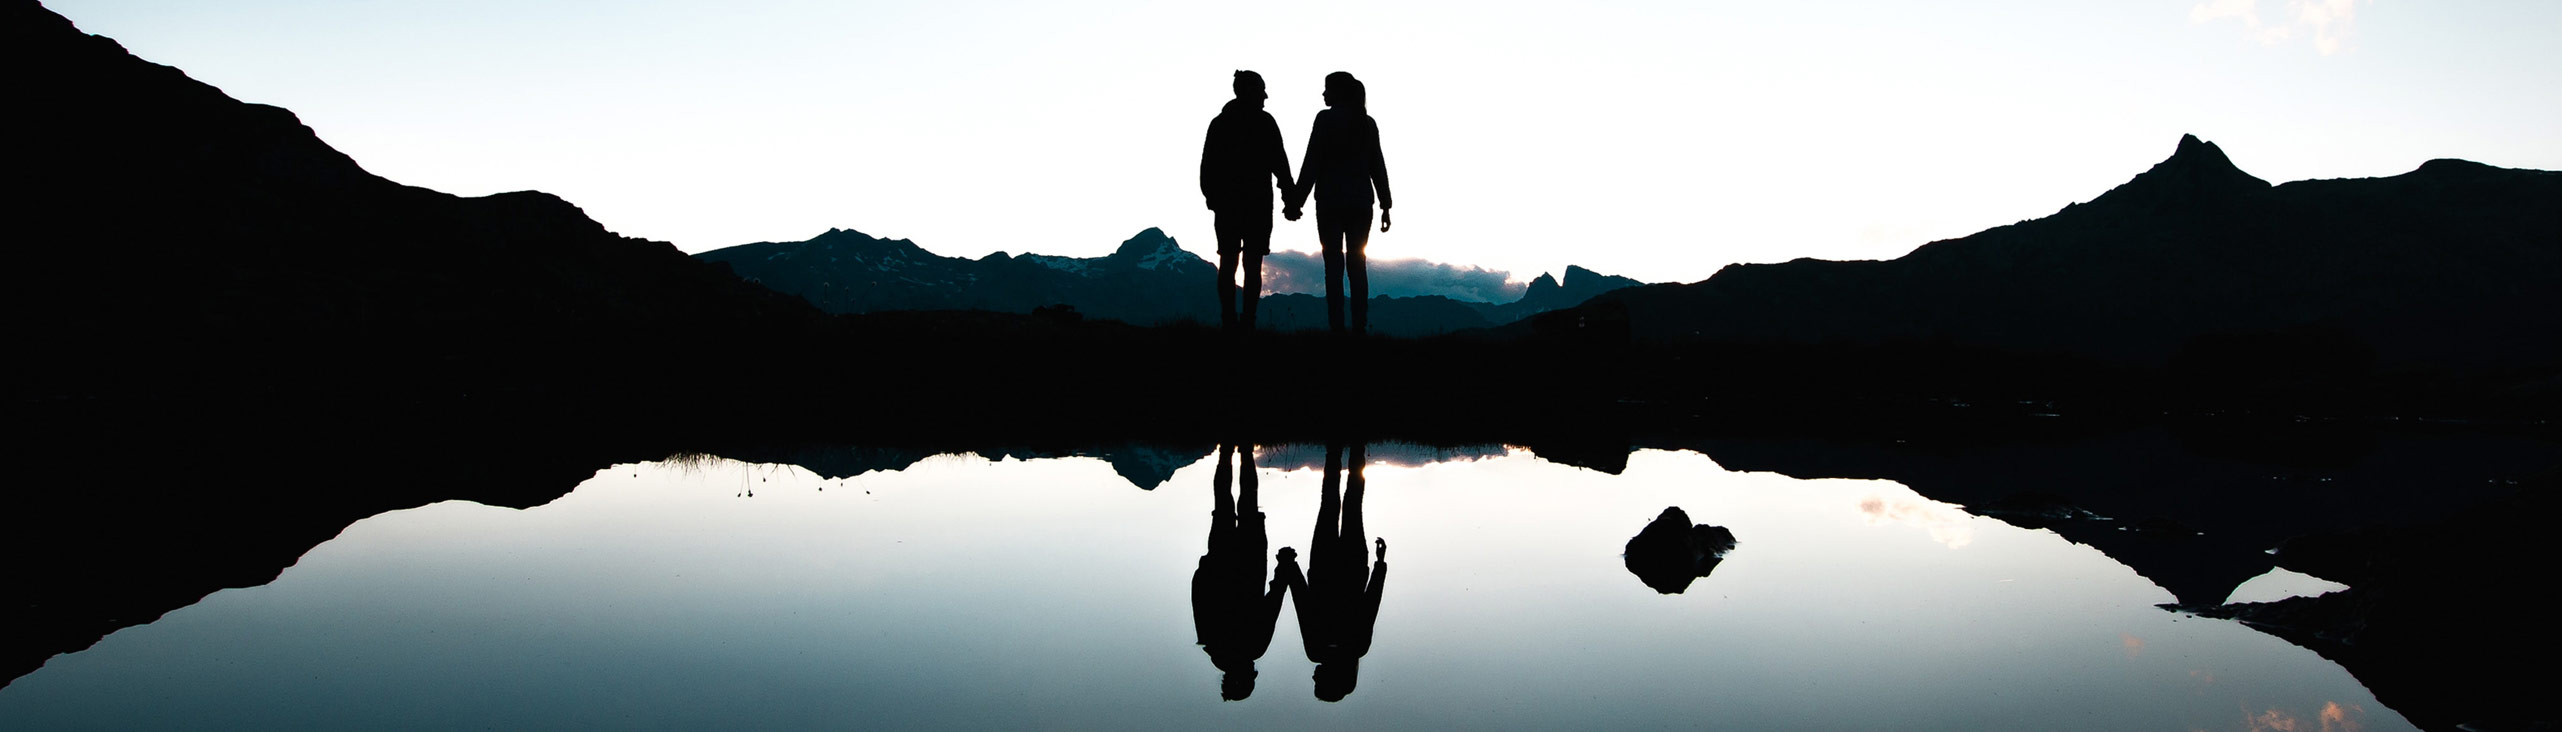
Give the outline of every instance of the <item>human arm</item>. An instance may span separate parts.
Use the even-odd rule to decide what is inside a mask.
[[[1205,136],[1200,162],[1199,179],[1200,189],[1205,201],[1205,208],[1216,209],[1216,197],[1213,192],[1216,149],[1219,133],[1219,121],[1214,118]]]
[[[1370,123],[1370,142],[1369,149],[1370,159],[1371,183],[1375,190],[1381,213],[1380,217],[1382,233],[1388,232],[1392,223],[1390,214],[1393,204],[1390,186],[1375,120]]]
[[[1277,189],[1285,195],[1295,188],[1294,179],[1288,160],[1282,137],[1276,124],[1269,114],[1262,115],[1264,141],[1261,145],[1266,151],[1262,155],[1265,159],[1264,164],[1260,167],[1268,171],[1275,181]]]
[[[1366,597],[1365,601],[1370,613],[1374,618],[1383,593],[1385,578],[1387,571],[1385,560],[1386,547],[1383,537],[1376,540],[1377,551],[1368,584],[1364,593]]]
[[[1299,172],[1285,198],[1285,213],[1302,210],[1312,191],[1314,179],[1325,155],[1329,154],[1329,143],[1326,138],[1323,114],[1321,112],[1316,122],[1312,124],[1306,147],[1303,151]],[[1291,220],[1297,219],[1296,215],[1290,215]]]
[[[1344,650],[1354,657],[1366,654],[1369,650],[1383,597],[1385,580],[1388,569],[1384,559],[1384,541],[1380,545],[1380,555],[1371,568],[1369,580],[1361,595],[1348,610],[1353,616],[1346,619],[1345,633],[1337,642],[1345,646]]]

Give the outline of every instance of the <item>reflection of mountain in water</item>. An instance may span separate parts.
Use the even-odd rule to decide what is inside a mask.
[[[870,472],[903,470],[928,458],[940,455],[969,455],[991,460],[1026,460],[1089,456],[1108,462],[1117,474],[1143,490],[1154,490],[1172,479],[1174,473],[1211,455],[1216,448],[1208,445],[1182,445],[1140,440],[1125,441],[1074,445],[945,445],[898,447],[834,444],[804,444],[752,446],[722,450],[720,456],[745,462],[797,465],[825,478],[850,477]],[[1509,454],[1509,447],[1498,444],[1440,446],[1406,442],[1382,442],[1369,445],[1370,464],[1412,467],[1451,461],[1470,461]],[[1294,443],[1256,447],[1255,462],[1265,469],[1288,471],[1320,468],[1324,463],[1326,446],[1320,443]]]
[[[1929,498],[2024,527],[2045,529],[2099,550],[2170,592],[2184,608],[2218,607],[2239,583],[2277,566],[2350,585],[2352,590],[2263,608],[2225,608],[2215,612],[2282,626],[2272,631],[2338,660],[2386,702],[2427,728],[2488,719],[2496,729],[2548,716],[2535,683],[2505,665],[2505,659],[2547,657],[2555,648],[2541,621],[2551,608],[2538,583],[2518,580],[2552,565],[2555,549],[2535,523],[2550,512],[2552,476],[2562,469],[2562,450],[2549,437],[2422,426],[2391,430],[2356,424],[2199,421],[2118,431],[2083,431],[2064,425],[1981,432],[1948,423],[1827,438],[1645,438],[1638,446],[1699,451],[1729,470],[1776,472],[1796,478],[1892,479]]]
[[[1151,443],[1129,442],[1084,451],[1080,454],[1106,460],[1120,476],[1143,489],[1152,490],[1170,481],[1176,470],[1194,463],[1208,455],[1211,449],[1191,446],[1167,447]],[[1040,455],[1008,455],[1020,459],[1031,459]]]
[[[2080,434],[2061,428],[2023,435],[1971,435],[1947,430],[1873,439],[1640,439],[1641,446],[1700,451],[1730,470],[1775,472],[1800,479],[1845,478],[1893,480],[1927,497],[2020,526],[2046,529],[2108,553],[2189,604],[2218,604],[2240,583],[2277,565],[2268,551],[2292,537],[2373,525],[2405,525],[2438,518],[2511,491],[2492,479],[2532,474],[2555,466],[2554,447],[2531,440],[2468,435],[2383,434],[2315,425],[2238,430],[2227,424]]]
[[[981,446],[965,448],[927,447],[881,447],[833,444],[804,444],[737,448],[723,451],[720,456],[745,462],[797,465],[825,478],[844,478],[877,471],[898,472],[937,455],[970,455],[989,460],[1026,460],[1077,457],[1097,458],[1108,462],[1117,474],[1143,490],[1152,490],[1170,481],[1175,471],[1195,463],[1212,452],[1209,447],[1136,441],[1088,445],[1039,447],[1016,445]]]

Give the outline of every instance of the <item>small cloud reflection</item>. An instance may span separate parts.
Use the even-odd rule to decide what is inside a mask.
[[[2252,732],[2310,732],[2317,729],[2321,732],[2357,732],[2363,729],[2361,720],[2365,713],[2361,707],[2355,704],[2343,705],[2335,701],[2326,701],[2315,717],[2316,725],[2305,725],[2300,718],[2273,708],[2246,717],[2246,728]]]
[[[2253,732],[2294,732],[2300,729],[2297,719],[2276,709],[2269,709],[2254,715],[2249,715],[2246,719],[2247,729]]]
[[[1954,505],[1932,501],[1915,496],[1888,497],[1881,494],[1873,494],[1859,501],[1858,508],[1866,525],[1902,524],[1920,527],[1926,530],[1933,541],[1955,549],[1970,545],[1974,538],[1973,516]]]
[[[2135,658],[2141,655],[2145,646],[2145,641],[2138,637],[2128,634],[2121,633],[2121,644],[2128,658]]]
[[[1508,271],[1486,269],[1481,267],[1440,263],[1417,259],[1372,259],[1365,260],[1369,291],[1373,297],[1406,297],[1437,295],[1457,300],[1501,304],[1519,300],[1525,293],[1529,282],[1514,280]],[[1264,259],[1264,283],[1267,294],[1303,293],[1316,294],[1324,292],[1323,262],[1317,254],[1291,250],[1274,251]]]

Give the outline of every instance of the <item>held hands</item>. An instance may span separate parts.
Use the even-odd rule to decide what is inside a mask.
[[[1296,205],[1284,206],[1283,217],[1288,221],[1298,221],[1302,216],[1302,208]]]

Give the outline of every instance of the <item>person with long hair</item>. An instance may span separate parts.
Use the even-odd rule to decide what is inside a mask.
[[[1389,230],[1392,200],[1376,122],[1366,111],[1366,85],[1348,73],[1339,71],[1326,76],[1323,95],[1328,108],[1317,113],[1303,156],[1299,175],[1286,200],[1284,217],[1296,222],[1307,199],[1314,195],[1326,283],[1326,295],[1330,330],[1339,333],[1347,332],[1347,294],[1349,299],[1349,333],[1365,333],[1368,295],[1365,254],[1374,202],[1382,234]]]
[[[1369,551],[1363,514],[1365,485],[1366,443],[1350,443],[1348,463],[1343,445],[1328,445],[1319,511],[1310,543],[1307,568],[1303,571],[1293,557],[1280,555],[1275,581],[1285,585],[1297,615],[1307,658],[1317,664],[1312,677],[1316,699],[1336,703],[1356,689],[1361,659],[1371,648],[1387,575],[1385,539],[1375,539],[1376,558],[1364,565]]]

